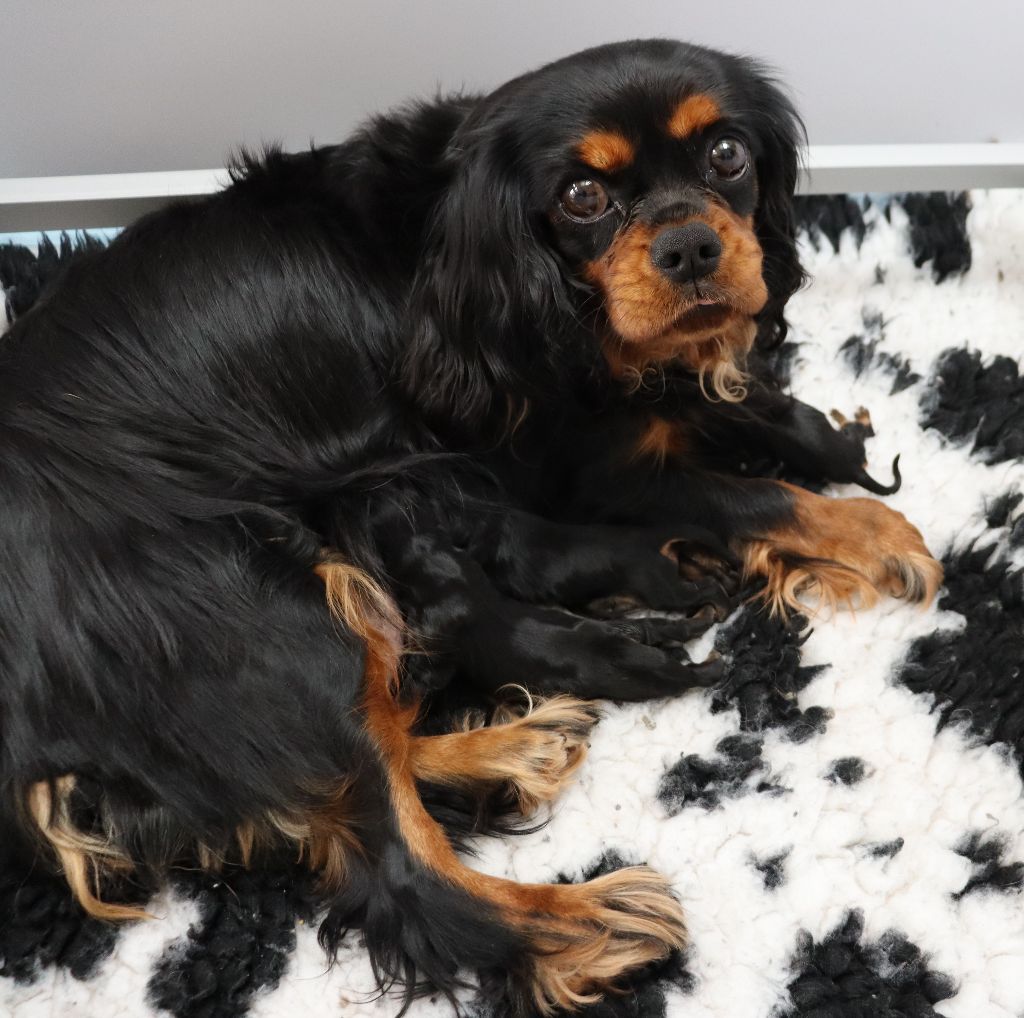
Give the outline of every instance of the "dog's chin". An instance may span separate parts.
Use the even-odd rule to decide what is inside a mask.
[[[629,360],[656,363],[669,361],[685,355],[687,351],[710,340],[717,340],[725,347],[745,347],[754,322],[751,316],[724,302],[706,300],[690,304],[659,328],[644,335],[629,335],[624,332],[617,332],[623,352],[628,351]]]
[[[604,343],[604,353],[613,376],[637,386],[647,370],[677,364],[699,377],[701,390],[711,398],[734,402],[742,400],[746,395],[744,361],[756,337],[757,327],[752,315],[727,304],[706,300],[686,306],[662,330],[644,338],[616,334],[617,341]]]

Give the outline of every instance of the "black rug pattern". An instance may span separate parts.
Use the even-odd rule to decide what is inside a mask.
[[[481,841],[474,866],[522,880],[579,880],[624,863],[647,862],[671,876],[687,911],[692,945],[624,993],[585,1012],[591,1018],[1019,1018],[1024,1009],[1024,191],[800,198],[803,253],[814,280],[792,303],[793,332],[774,364],[797,395],[824,410],[869,407],[876,433],[868,452],[878,475],[899,451],[906,483],[889,501],[917,524],[947,570],[938,604],[925,612],[893,601],[854,615],[797,617],[784,624],[747,605],[705,638],[696,653],[715,647],[730,663],[723,686],[665,702],[607,709],[581,775],[543,830],[514,839]],[[329,1017],[393,1018],[396,1000],[378,996],[356,932],[349,935],[336,965],[329,969],[316,942],[315,900],[307,876],[296,870],[176,876],[148,904],[156,920],[117,928],[82,916],[60,880],[41,871],[0,873],[0,1015],[209,1018]],[[26,311],[77,248],[97,241],[64,237],[31,249],[0,244],[0,276],[7,322]],[[503,1006],[483,988],[465,993],[466,1016],[500,1018]],[[412,1018],[451,1016],[450,1004],[425,998],[412,1008]]]

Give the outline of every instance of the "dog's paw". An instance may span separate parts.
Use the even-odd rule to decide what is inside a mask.
[[[832,607],[869,607],[883,594],[929,605],[934,598],[943,577],[942,565],[931,555],[919,531],[902,514],[871,498],[827,499],[803,493],[797,522],[786,528],[747,543],[744,549],[747,574],[766,579],[765,598],[775,611],[805,610],[807,596]]]
[[[538,699],[516,686],[522,694],[521,702],[507,701],[499,705],[485,724],[480,714],[467,715],[462,730],[433,738],[427,749],[434,752],[444,744],[451,754],[451,763],[445,770],[445,780],[493,786],[505,785],[523,817],[532,814],[543,804],[554,801],[585,759],[590,734],[601,715],[595,704],[564,695]]]
[[[835,421],[841,432],[850,437],[861,441],[869,437],[874,437],[875,433],[869,411],[862,406],[857,408],[852,419],[848,419],[839,409],[832,409],[830,413],[831,418]]]

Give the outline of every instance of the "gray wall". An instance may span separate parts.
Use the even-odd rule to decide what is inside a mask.
[[[436,89],[486,89],[532,66],[591,44],[630,37],[672,36],[761,56],[773,62],[791,85],[815,143],[1024,141],[1024,77],[1020,47],[1024,32],[1024,2],[1003,1],[867,0],[839,5],[825,0],[553,0],[205,0],[0,0],[0,177],[217,167],[233,144],[280,140],[292,147],[337,139],[368,113]]]

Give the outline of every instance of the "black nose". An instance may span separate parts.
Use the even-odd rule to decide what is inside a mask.
[[[722,245],[716,233],[706,223],[692,222],[681,226],[669,227],[661,231],[655,239],[650,248],[651,259],[660,272],[671,281],[679,283],[699,280],[713,273],[718,266],[722,250]]]

